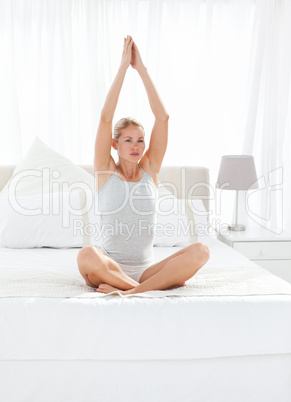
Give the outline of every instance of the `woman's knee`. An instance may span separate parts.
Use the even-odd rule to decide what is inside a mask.
[[[77,261],[80,272],[85,272],[87,273],[92,267],[97,268],[102,264],[102,258],[95,247],[90,245],[83,247],[79,252],[77,256]]]
[[[208,261],[210,256],[210,252],[208,246],[202,242],[198,242],[189,246],[189,255],[192,261],[194,260],[203,264],[203,265]]]

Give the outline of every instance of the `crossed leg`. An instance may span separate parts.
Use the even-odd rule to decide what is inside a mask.
[[[97,291],[103,293],[109,293],[118,290],[123,294],[129,294],[140,293],[151,290],[163,290],[168,289],[174,286],[182,286],[185,282],[195,275],[202,266],[208,261],[210,253],[208,247],[203,243],[199,242],[188,246],[163,260],[149,267],[142,275],[140,279],[140,283],[127,290],[122,290],[123,288],[114,287],[111,283],[107,282],[99,284]]]
[[[102,283],[104,282],[123,290],[130,289],[138,285],[136,281],[126,275],[115,261],[109,257],[105,255],[103,251],[93,246],[85,246],[78,252],[77,261],[79,270],[87,285],[96,288]]]

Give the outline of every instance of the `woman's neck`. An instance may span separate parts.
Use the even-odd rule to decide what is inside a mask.
[[[126,180],[130,181],[130,180],[134,181],[139,178],[140,174],[140,169],[138,165],[139,164],[132,164],[128,166],[125,165],[125,164],[118,162],[116,165],[117,169],[117,173],[118,171]]]

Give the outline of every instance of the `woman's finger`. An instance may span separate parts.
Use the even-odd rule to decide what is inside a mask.
[[[131,48],[132,44],[132,41],[130,41],[129,43],[128,41],[127,48],[131,47],[129,48]]]

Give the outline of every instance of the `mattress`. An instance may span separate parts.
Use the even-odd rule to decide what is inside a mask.
[[[291,295],[276,295],[222,296],[144,298],[136,297],[122,298],[117,295],[108,295],[96,298],[63,298],[17,297],[0,299],[0,360],[57,360],[61,361],[80,360],[137,360],[179,360],[274,354],[278,355],[291,353]],[[25,269],[38,266],[42,271],[53,270],[69,274],[77,272],[76,257],[79,249],[57,249],[43,248],[24,250],[0,249],[0,270],[15,266]],[[206,265],[217,269],[249,267],[250,271],[258,266],[233,249],[210,236],[202,239],[210,249],[210,258]],[[155,261],[159,261],[182,248],[154,247]]]
[[[94,402],[98,401],[107,402],[119,401],[124,402],[232,402],[291,402],[291,383],[290,379],[291,367],[291,355],[262,355],[225,358],[184,360],[124,361],[18,361],[0,362],[0,375],[1,381],[0,395],[1,401],[10,402],[55,402]]]

